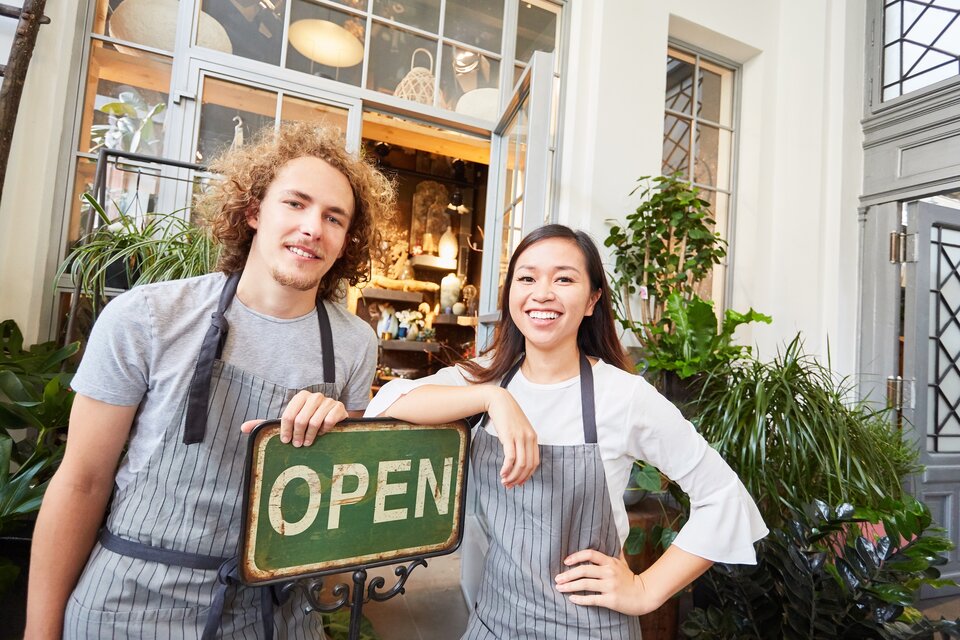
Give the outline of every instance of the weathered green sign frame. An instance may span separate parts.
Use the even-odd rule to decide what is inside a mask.
[[[245,585],[261,585],[384,565],[450,553],[460,545],[463,530],[470,432],[464,421],[439,425],[419,425],[377,418],[345,420],[308,447],[297,448],[280,442],[278,420],[258,424],[249,439],[244,484],[244,511],[238,573]]]

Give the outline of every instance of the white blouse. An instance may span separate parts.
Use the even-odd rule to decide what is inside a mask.
[[[768,533],[756,505],[735,473],[672,404],[662,396],[644,379],[599,360],[593,368],[598,446],[603,463],[615,521],[622,547],[630,530],[623,497],[634,460],[641,459],[653,465],[678,484],[690,496],[691,514],[673,543],[692,554],[717,562],[732,564],[756,564],[754,543]],[[507,386],[536,431],[540,445],[568,446],[584,444],[579,377],[552,384],[538,384],[528,381],[519,371]],[[415,380],[394,380],[383,386],[366,409],[365,417],[379,416],[403,395],[422,385],[465,386],[469,383],[460,367],[447,367],[430,376]],[[485,429],[496,437],[496,425],[487,419]]]

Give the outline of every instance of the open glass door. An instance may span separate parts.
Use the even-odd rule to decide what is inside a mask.
[[[500,299],[509,259],[520,240],[533,229],[554,219],[549,197],[552,160],[554,54],[538,51],[533,54],[530,65],[523,73],[492,134],[488,184],[477,343],[478,354],[490,343],[500,312]],[[485,555],[489,544],[481,519],[477,515],[477,504],[472,495],[468,504],[461,551],[461,588],[468,606],[473,607],[479,587]]]
[[[499,118],[491,139],[491,149],[482,273],[481,297],[479,311],[478,352],[489,344],[500,310],[500,300],[503,283],[510,257],[520,240],[533,229],[553,219],[549,197],[552,160],[552,109],[554,70],[554,54],[536,51]]]

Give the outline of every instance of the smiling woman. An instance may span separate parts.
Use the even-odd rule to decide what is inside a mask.
[[[488,532],[495,538],[487,557],[478,597],[464,639],[549,637],[640,638],[637,615],[656,609],[715,562],[756,564],[753,543],[767,533],[758,510],[736,475],[675,408],[639,376],[633,375],[616,335],[610,292],[596,245],[585,233],[549,224],[523,238],[508,265],[502,296],[502,316],[491,348],[483,357],[418,380],[396,380],[385,385],[371,402],[366,414],[436,424],[483,413],[471,452],[471,474]],[[647,460],[673,479],[690,495],[692,514],[672,545],[655,564],[636,576],[620,556],[629,528],[622,496],[635,459]],[[587,616],[581,607],[596,607]]]

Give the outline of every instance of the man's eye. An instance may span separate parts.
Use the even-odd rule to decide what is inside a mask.
[[[289,200],[284,203],[293,208],[299,209],[303,209],[303,204],[298,201],[293,200]]]
[[[339,218],[335,216],[331,215],[329,217],[328,215],[328,220],[338,226],[343,226],[343,221]]]

